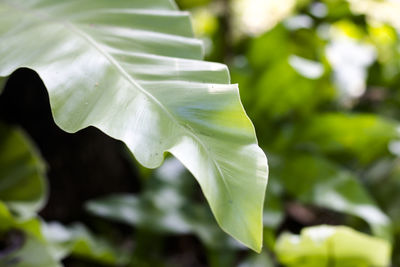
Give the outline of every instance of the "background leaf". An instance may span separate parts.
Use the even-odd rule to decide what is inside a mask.
[[[359,267],[366,266],[388,266],[390,263],[390,244],[381,239],[372,237],[358,232],[350,228],[342,226],[335,227],[333,226],[318,226],[303,229],[300,235],[284,234],[280,237],[277,243],[276,251],[281,262],[289,266],[294,266],[298,267],[305,266],[309,267],[325,265],[346,267],[355,266]]]
[[[0,167],[0,198],[13,212],[17,213],[19,217],[26,218],[32,217],[37,211],[43,207],[47,197],[47,190],[45,178],[45,166],[37,151],[22,131],[0,123]]]
[[[75,257],[88,259],[93,262],[103,263],[109,265],[120,265],[127,264],[128,260],[128,253],[124,249],[119,250],[104,239],[94,236],[83,224],[75,224],[68,227],[56,222],[50,222],[52,223],[43,224],[43,234],[51,252],[55,259],[62,259],[71,254]]]
[[[55,258],[51,254],[41,233],[41,227],[40,222],[37,218],[23,219],[18,219],[14,218],[4,203],[0,201],[0,234],[7,245],[1,250],[0,257],[0,265],[5,266],[30,267],[40,267],[38,266],[52,267],[61,266]]]
[[[309,155],[293,155],[281,163],[281,168],[276,170],[287,192],[294,196],[302,202],[357,216],[369,223],[374,234],[388,240],[392,239],[391,221],[379,207],[370,194],[365,189],[356,176],[350,172],[343,169],[324,159]]]

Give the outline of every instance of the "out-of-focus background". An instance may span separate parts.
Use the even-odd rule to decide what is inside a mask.
[[[400,1],[342,0],[311,1],[307,0],[250,0],[190,1],[180,0],[178,5],[192,12],[195,32],[206,44],[206,59],[223,62],[230,67],[232,83],[239,83],[242,102],[257,131],[259,143],[268,156],[270,167],[270,177],[264,214],[265,236],[264,263],[261,255],[254,257],[254,261],[260,260],[259,266],[276,266],[276,259],[283,264],[297,266],[374,266],[370,263],[340,261],[339,252],[310,252],[314,249],[304,239],[314,234],[322,238],[331,228],[311,228],[309,234],[306,227],[321,225],[345,225],[364,233],[387,240],[393,244],[392,263],[385,266],[400,266],[400,167],[399,163],[400,139],[399,117],[400,113]],[[344,246],[357,247],[365,252],[369,249],[365,243],[359,244],[349,236],[338,247]],[[304,229],[303,236],[283,236],[282,232],[298,233]],[[344,248],[350,253],[342,258],[357,258],[357,251],[351,256],[350,248]],[[286,238],[298,241],[286,243]],[[379,254],[378,250],[371,250],[371,254]],[[271,261],[267,265],[267,256]]]
[[[2,120],[19,125],[37,146],[48,169],[49,196],[47,204],[40,214],[45,221],[59,221],[47,225],[46,234],[56,246],[55,250],[62,255],[65,244],[75,252],[63,262],[66,266],[202,266],[223,267],[227,266],[379,267],[400,266],[400,101],[400,0],[355,0],[177,0],[180,8],[191,12],[195,34],[204,41],[206,60],[226,63],[230,70],[232,83],[238,83],[243,104],[256,129],[259,143],[269,159],[270,175],[264,212],[264,249],[260,254],[250,251],[219,229],[197,183],[178,161],[169,156],[161,168],[152,172],[139,166],[123,144],[110,138],[91,127],[73,135],[62,132],[53,122],[43,84],[34,73],[21,69],[12,76],[0,98],[0,116]],[[5,250],[20,245],[21,234],[14,232],[0,238],[0,259]]]

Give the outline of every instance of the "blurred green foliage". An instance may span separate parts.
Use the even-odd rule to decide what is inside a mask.
[[[329,266],[357,267],[378,266],[388,266],[390,259],[390,244],[382,240],[359,233],[347,227],[342,226],[338,227],[328,226],[317,226],[302,230],[300,236],[286,233],[282,234],[278,241],[276,249],[277,254],[280,261],[288,266],[308,266],[306,267]]]
[[[43,206],[46,200],[47,188],[46,179],[44,178],[45,170],[45,165],[37,152],[25,135],[21,129],[13,129],[0,122],[0,166],[3,166],[0,170],[0,198],[1,202],[7,205],[12,212],[23,218],[28,218],[34,216]]]
[[[0,162],[6,162],[7,169],[0,169],[0,201],[1,231],[6,234],[9,229],[18,229],[27,240],[20,250],[0,257],[0,261],[12,261],[13,257],[29,257],[33,265],[32,253],[44,255],[36,266],[57,266],[57,261],[70,253],[105,264],[127,264],[131,266],[185,266],[183,262],[175,262],[164,250],[172,236],[193,236],[200,244],[208,266],[311,266],[383,266],[400,266],[400,138],[399,134],[400,102],[400,16],[391,16],[389,10],[400,13],[400,5],[396,2],[367,0],[283,1],[279,4],[261,5],[266,14],[277,14],[261,27],[256,17],[242,17],[236,14],[247,10],[233,10],[239,1],[246,4],[246,0],[216,1],[193,1],[179,0],[180,7],[192,11],[195,31],[206,43],[206,55],[209,60],[222,61],[230,65],[232,82],[239,83],[242,101],[255,126],[260,144],[267,154],[270,165],[270,178],[264,210],[264,249],[259,255],[251,252],[219,230],[191,175],[174,159],[168,159],[163,166],[142,180],[143,190],[138,194],[114,195],[90,201],[85,205],[88,212],[104,222],[121,222],[136,230],[132,238],[137,244],[130,255],[120,246],[113,246],[101,239],[104,244],[98,248],[96,238],[84,230],[84,234],[77,234],[76,230],[57,224],[43,236],[41,228],[51,229],[34,214],[43,204],[45,197],[44,165],[20,130],[11,130],[5,126],[0,126]],[[13,172],[10,177],[30,185],[22,188],[4,178],[3,172]],[[251,25],[255,27],[244,30],[231,26],[236,24]],[[16,171],[12,169],[13,164],[27,166]],[[11,145],[14,153],[3,153]],[[341,226],[313,226],[322,224],[345,225]],[[248,5],[261,3],[253,0]]]
[[[229,17],[232,25],[253,25],[254,28],[228,28],[223,24],[225,13],[215,8],[224,1],[215,1],[202,8],[193,7],[194,16],[196,20],[196,12],[202,14],[198,32],[200,38],[212,40],[213,45],[207,54],[209,59],[229,62],[233,82],[239,83],[242,101],[256,128],[259,141],[269,157],[270,167],[270,179],[265,206],[264,219],[265,228],[272,231],[264,241],[273,259],[289,265],[283,258],[292,254],[289,244],[280,243],[277,251],[274,247],[274,241],[282,231],[297,231],[308,226],[328,223],[347,225],[357,230],[382,238],[393,244],[392,263],[395,267],[400,264],[399,254],[400,234],[398,228],[398,205],[399,179],[398,165],[399,147],[399,111],[400,65],[399,18],[390,14],[400,11],[400,4],[386,1],[347,1],[337,0],[315,1],[282,1],[278,4],[268,1],[233,0],[228,1],[235,16]],[[294,266],[370,266],[374,263],[353,262],[327,263],[323,260],[315,262],[318,252],[306,247],[301,247],[308,252],[301,264],[290,263]],[[241,15],[253,9],[244,3],[258,5],[254,15],[265,13],[275,17],[268,20]],[[208,31],[203,18],[211,24],[216,20],[220,22],[216,30]],[[232,41],[227,49],[226,42],[220,42],[221,36],[226,35],[226,30]],[[375,266],[390,266],[388,259]],[[346,238],[346,243],[356,245],[351,237]],[[280,16],[287,11],[286,17]],[[260,27],[260,21],[266,24]],[[227,58],[226,51],[231,51]]]

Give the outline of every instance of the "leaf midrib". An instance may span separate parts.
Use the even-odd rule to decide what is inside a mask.
[[[167,115],[171,120],[191,136],[198,141],[201,146],[207,151],[210,158],[218,172],[221,178],[229,196],[229,199],[233,201],[233,195],[220,168],[212,154],[210,148],[204,144],[204,142],[194,133],[198,133],[191,127],[186,127],[180,123],[172,114],[159,100],[149,93],[127,73],[112,56],[107,53],[103,51],[100,45],[98,45],[97,41],[83,31],[79,29],[71,23],[65,21],[66,26],[70,26],[73,31],[80,35],[95,47],[105,58],[109,60],[112,65],[118,69],[125,78],[140,90],[140,92],[144,94],[157,104]],[[247,226],[248,226],[241,214],[240,218],[243,223]],[[239,212],[240,210],[237,206],[232,204]]]

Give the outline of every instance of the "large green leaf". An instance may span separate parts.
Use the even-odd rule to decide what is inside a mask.
[[[191,171],[200,184],[218,222],[223,229],[254,250],[260,251],[262,243],[262,210],[268,172],[266,157],[257,144],[254,129],[240,103],[237,86],[229,84],[229,75],[225,65],[199,61],[202,57],[202,44],[193,37],[188,14],[177,11],[174,4],[167,0],[136,0],[132,1],[80,0],[65,1],[35,0],[22,1],[0,0],[0,76],[9,76],[16,68],[25,67],[33,69],[38,73],[47,88],[55,121],[64,131],[75,132],[90,125],[97,127],[114,138],[124,141],[141,164],[150,168],[159,167],[166,151],[172,153]]]
[[[4,124],[0,123],[0,200],[4,202],[15,214],[22,218],[28,218],[34,216],[39,209],[44,205],[47,195],[46,181],[44,177],[45,168],[43,162],[38,153],[21,129],[15,129]]]

